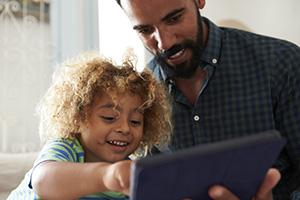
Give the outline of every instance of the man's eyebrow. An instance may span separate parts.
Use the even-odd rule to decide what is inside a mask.
[[[176,9],[169,13],[164,17],[160,20],[162,22],[167,20],[178,13],[179,13],[185,10],[185,8],[179,8],[181,9]],[[133,30],[140,30],[148,27],[151,25],[137,25],[133,27]]]
[[[149,25],[137,25],[133,27],[133,30],[139,30],[143,29],[147,27],[149,27]]]

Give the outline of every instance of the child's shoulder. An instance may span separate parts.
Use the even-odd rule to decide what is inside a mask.
[[[65,147],[68,146],[72,148],[77,147],[82,147],[78,139],[76,138],[73,140],[65,138],[59,138],[51,140],[50,140],[46,142],[45,146],[61,146]]]
[[[59,161],[78,162],[83,162],[84,158],[84,151],[77,138],[73,139],[75,140],[65,139],[54,139],[47,142],[44,146],[41,152],[40,157],[41,158],[46,158],[44,157],[58,159]]]

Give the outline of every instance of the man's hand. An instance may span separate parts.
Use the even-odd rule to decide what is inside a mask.
[[[268,171],[263,182],[262,183],[256,194],[253,198],[253,200],[273,200],[272,191],[273,187],[277,184],[280,179],[280,175],[279,171],[273,168],[272,168],[268,170]],[[215,185],[210,188],[208,192],[210,197],[213,199],[218,200],[238,200],[238,197],[236,196],[226,188],[222,186],[219,185]]]

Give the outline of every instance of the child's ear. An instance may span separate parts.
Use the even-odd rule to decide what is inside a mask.
[[[87,125],[83,124],[85,123],[81,121],[82,122],[79,122],[76,126],[75,131],[74,129],[74,133],[80,133],[81,134],[84,130],[85,129],[87,128]]]
[[[75,133],[75,137],[78,138],[82,137],[81,136],[81,134],[82,133],[79,132]]]
[[[76,138],[80,138],[81,137],[82,129],[81,127],[83,126],[78,126],[78,128],[77,126],[73,132],[72,131],[72,136]]]
[[[80,130],[80,126],[79,126],[75,128],[72,133],[75,135],[81,132]]]

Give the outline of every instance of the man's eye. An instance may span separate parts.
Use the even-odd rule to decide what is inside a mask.
[[[170,24],[174,23],[180,20],[182,16],[182,14],[179,14],[169,19],[168,22]]]
[[[139,32],[139,34],[143,34],[146,35],[151,33],[152,31],[153,33],[153,28],[149,27],[141,29],[137,32]]]

